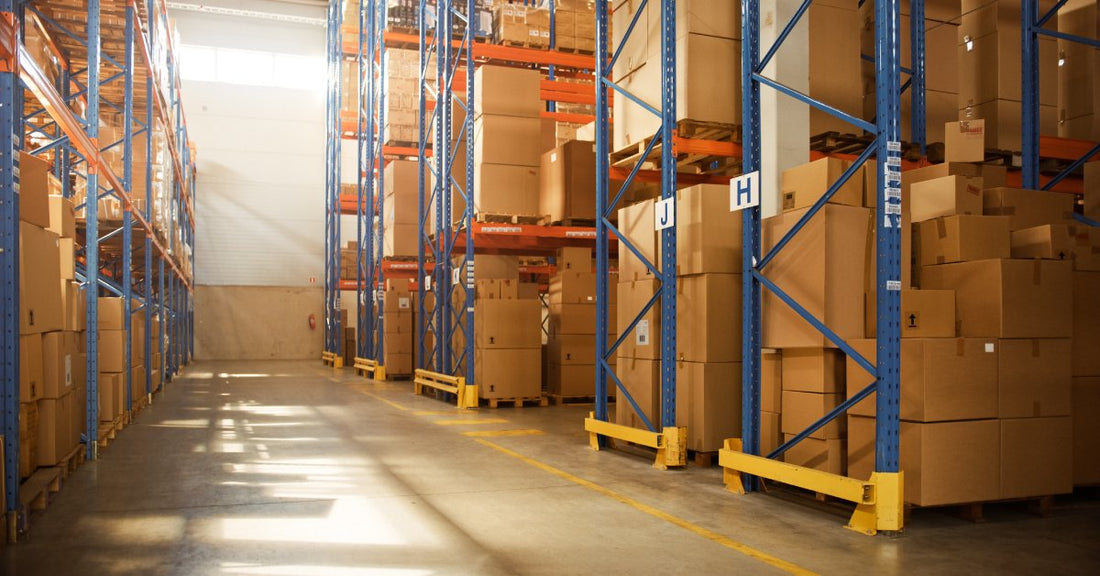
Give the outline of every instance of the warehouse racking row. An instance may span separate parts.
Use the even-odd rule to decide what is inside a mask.
[[[99,420],[99,297],[112,295],[123,300],[126,366],[144,366],[143,372],[125,372],[125,411],[130,415],[151,400],[154,392],[187,364],[193,355],[193,272],[195,165],[181,99],[174,30],[168,18],[166,2],[155,0],[89,0],[85,3],[55,1],[34,3],[6,0],[0,3],[0,270],[3,316],[0,320],[0,382],[4,382],[0,428],[4,434],[5,508],[11,538],[25,525],[29,494],[20,495],[20,265],[20,152],[49,161],[63,196],[75,200],[77,217],[75,277],[86,305],[86,366],[73,366],[73,371],[86,370],[87,404],[75,408],[85,415],[87,430],[80,439],[88,459],[95,459],[103,432]],[[142,362],[134,363],[131,333],[146,335]],[[144,317],[144,326],[134,326],[133,316]],[[163,358],[163,366],[154,366],[155,358]],[[119,213],[101,213],[119,207]]]

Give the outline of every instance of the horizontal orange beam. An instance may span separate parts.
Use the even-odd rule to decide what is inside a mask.
[[[474,42],[472,49],[475,60],[484,61],[492,60],[533,64],[544,66],[556,66],[587,70],[595,70],[595,59],[593,55],[578,54],[532,48],[506,46],[479,42]],[[419,46],[419,35],[392,31],[383,31],[383,39],[387,47],[414,49]],[[359,50],[358,33],[358,26],[344,26],[342,32],[342,49],[345,54],[357,54]],[[460,48],[463,43],[459,40],[452,40],[452,48]]]

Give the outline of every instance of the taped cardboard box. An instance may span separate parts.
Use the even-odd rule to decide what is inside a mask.
[[[474,196],[476,211],[479,215],[501,215],[540,216],[545,213],[540,210],[539,167],[481,163],[475,165]]]
[[[549,302],[556,304],[595,304],[596,298],[596,273],[584,270],[562,270],[551,276],[549,282]]]
[[[539,174],[539,213],[549,216],[551,222],[563,222],[569,220],[594,220],[596,216],[595,209],[596,163],[594,142],[570,141],[542,154]]]
[[[547,393],[567,397],[595,396],[595,365],[574,364],[564,365],[555,364],[548,361],[547,366]],[[608,383],[609,388],[614,387],[614,383],[609,379]]]
[[[1001,187],[984,190],[983,195],[983,212],[988,215],[1008,216],[1010,220],[1010,229],[1014,231],[1046,224],[1063,224],[1072,223],[1072,214],[1074,210],[1074,199],[1072,195],[1062,193],[1034,190]]]
[[[53,193],[60,194],[59,185],[55,184],[56,180],[50,172],[51,167],[50,163],[42,159],[24,152],[19,152],[19,215],[20,221],[45,229],[51,226],[50,214],[49,195]]]
[[[595,365],[595,335],[571,334],[573,335],[557,335],[547,343],[547,362],[561,366],[578,365]]]
[[[1001,462],[999,446],[1000,420],[971,420],[969,421],[923,423],[901,421],[900,426],[899,454],[904,473],[904,498],[906,503],[922,506],[934,506],[994,500],[1001,497]],[[865,436],[856,439],[865,445]]]
[[[850,161],[828,157],[784,170],[781,174],[781,204],[783,212],[809,207],[822,197],[850,166]],[[830,199],[829,203],[853,206],[863,206],[864,202],[862,186],[864,167],[861,166]]]
[[[676,289],[677,360],[692,362],[736,362],[741,360],[741,331],[730,327],[740,326],[742,309],[740,296],[742,280],[741,274],[699,274],[679,277]]]
[[[782,389],[786,391],[843,394],[845,390],[846,366],[845,355],[837,349],[815,348],[787,348],[782,353]]]
[[[1011,257],[1021,259],[1036,259],[1067,260],[1073,258],[1076,245],[1076,238],[1071,231],[1074,227],[1062,224],[1048,224],[1018,230],[1011,232]]]
[[[550,303],[549,308],[549,330],[551,335],[574,334],[595,334],[596,320],[596,306],[592,304],[574,304]],[[609,314],[609,318],[617,319],[614,314]]]
[[[1011,254],[1009,226],[1009,218],[1002,216],[986,216],[957,215],[940,217],[918,223],[920,239],[920,264],[924,266],[998,258],[1008,258]]]
[[[843,400],[844,394],[825,394],[809,392],[799,392],[784,390],[782,394],[782,431],[786,434],[799,434],[838,405]],[[845,437],[845,429],[846,423],[844,418],[836,418],[816,431],[809,437],[821,439],[835,439]]]
[[[782,355],[777,352],[763,351],[761,362],[761,410],[765,412],[772,412],[777,414],[782,411]]]
[[[1097,352],[1100,348],[1100,297],[1100,272],[1075,271],[1073,275],[1073,292],[1072,361],[1072,372],[1074,376],[1100,376],[1100,356]]]
[[[628,333],[628,328],[659,288],[660,284],[657,280],[641,280],[633,282],[620,282],[617,286],[619,303],[617,307],[617,318],[618,334],[628,334],[618,349],[619,356],[642,359],[660,359],[660,305],[654,305],[647,311]]]
[[[394,224],[385,228],[383,238],[383,257],[402,256],[416,256],[418,252],[418,228],[416,224]]]
[[[994,418],[998,413],[998,347],[995,340],[962,338],[938,339],[906,339],[901,342],[900,370],[900,400],[899,415],[902,420],[926,422]],[[852,397],[872,382],[871,375],[849,357],[847,367],[847,396]],[[850,415],[876,416],[876,394],[873,393],[847,411]],[[855,350],[873,364],[876,359],[876,340],[855,340],[850,343]]]
[[[73,332],[52,332],[42,335],[42,389],[41,398],[58,398],[72,392],[74,383],[73,378],[73,370],[84,370],[83,366],[74,364],[77,355],[76,336]]]
[[[533,348],[537,349],[541,347],[541,304],[536,300],[513,300],[482,300],[475,303],[474,322],[475,344],[477,348],[487,349],[491,348],[508,349]]]
[[[19,335],[19,402],[33,402],[41,398],[44,391],[43,341],[40,333]]]
[[[965,107],[958,112],[959,121],[972,121],[978,119],[985,119],[985,139],[987,147],[1007,151],[1014,151],[1022,148],[1022,115],[1020,101],[999,99]],[[1054,106],[1044,105],[1039,108],[1038,124],[1041,135],[1055,136],[1059,131],[1057,111]]]
[[[1067,417],[1001,419],[1000,424],[1001,498],[1019,498],[1070,493],[1073,486],[1073,430],[1071,418]]]
[[[677,191],[676,214],[677,275],[684,276],[694,274],[717,273],[740,274],[742,270],[742,218],[740,213],[729,211],[729,187],[725,185],[698,184]]]
[[[699,452],[713,452],[721,449],[726,438],[739,437],[741,433],[741,364],[737,362],[681,362],[676,363],[677,400],[676,405],[676,420],[678,426],[687,426],[688,440],[687,448]]]
[[[127,339],[126,333],[121,330],[107,330],[99,329],[98,334],[98,352],[99,370],[103,372],[118,373],[128,371],[129,367],[125,357],[125,343]]]
[[[909,206],[910,190],[914,183],[952,175],[957,175],[972,178],[981,177],[984,188],[1004,187],[1007,176],[1007,168],[1002,165],[990,165],[959,162],[945,162],[902,172],[902,193],[903,205]]]
[[[948,122],[945,127],[945,162],[951,163],[956,162],[984,162],[986,136],[985,121],[981,119],[968,119],[958,122]]]
[[[1071,337],[1073,328],[1072,303],[1072,268],[1069,262],[992,259],[924,267],[922,273],[922,286],[931,289],[955,289],[959,334],[965,337],[1038,338],[1060,338]]]
[[[479,117],[484,114],[538,118],[542,107],[540,92],[541,75],[538,70],[505,66],[484,65],[478,67],[475,72],[475,115]]]
[[[533,398],[541,396],[541,350],[539,345],[533,348],[508,349],[504,348],[475,348],[475,381],[478,386],[478,394],[480,398]]]
[[[950,290],[901,290],[901,338],[951,338],[956,336],[955,293]],[[867,305],[867,338],[874,338],[877,333],[877,299],[874,294],[868,294]]]
[[[998,341],[999,347],[998,388],[999,418],[1020,418],[1062,416],[1069,416],[1071,412],[1071,388],[1072,384],[1071,343],[1069,339],[1002,339]]]
[[[1093,485],[1100,482],[1100,376],[1095,377],[1075,377],[1072,381],[1073,428],[1072,432],[1073,442],[1073,484],[1078,485]]]
[[[485,114],[476,119],[475,124],[474,160],[476,164],[501,164],[521,166],[538,167],[540,162],[539,137],[541,126],[539,118],[534,118]]]
[[[656,424],[659,418],[660,394],[660,361],[624,357],[620,354],[616,373],[625,389],[650,422]],[[639,428],[647,427],[628,401],[620,395],[620,399],[616,401],[615,420],[617,424]],[[614,383],[609,379],[609,385]]]
[[[559,270],[568,270],[582,272],[588,272],[593,271],[593,250],[588,247],[566,247],[558,250],[556,263]]]
[[[1019,11],[1017,7],[1015,27],[1008,30],[993,30],[975,37],[973,28],[964,24],[959,28],[960,42],[957,55],[959,75],[958,90],[960,107],[974,105],[995,100],[1020,101],[1022,79],[1021,64],[1022,56]],[[1040,37],[1037,42],[1037,58],[1039,62],[1039,101],[1042,106],[1056,107],[1058,103],[1057,71],[1058,67],[1057,44],[1053,38]]]
[[[980,177],[972,178],[955,175],[914,183],[911,188],[909,209],[913,222],[922,222],[936,217],[956,215],[982,215],[982,196],[983,182]]]
[[[20,324],[20,335],[61,330],[63,323],[63,303],[61,298],[60,247],[58,235],[26,222],[19,222],[20,244],[19,256]]]
[[[810,437],[804,439],[787,450],[782,457],[785,462],[838,475],[845,475],[847,466],[846,462],[847,456],[846,439],[840,438],[821,439]],[[784,441],[790,441],[795,436],[792,434],[784,434]]]

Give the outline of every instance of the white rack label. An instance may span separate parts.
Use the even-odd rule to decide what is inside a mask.
[[[902,146],[900,141],[887,141],[887,147],[888,151],[893,152],[902,152]]]
[[[884,206],[884,210],[886,214],[891,215],[901,215],[901,208],[900,204],[894,203],[886,203]]]
[[[459,268],[452,270],[452,285],[459,285],[461,276]]]
[[[885,194],[887,199],[901,199],[901,190],[899,187],[889,186],[885,189]]]
[[[898,280],[887,280],[886,287],[887,285],[887,290],[892,291],[901,291],[901,282]]]
[[[657,201],[654,208],[655,230],[663,230],[675,226],[675,197],[662,199]]]
[[[887,166],[892,167],[898,166],[899,168],[901,165],[901,157],[891,156],[887,158]]]
[[[758,170],[730,179],[730,212],[739,211],[746,208],[755,207],[760,205],[760,176]]]
[[[646,346],[650,344],[650,340],[649,335],[650,333],[648,320],[642,320],[637,323],[635,330],[636,336],[636,345],[641,346]]]

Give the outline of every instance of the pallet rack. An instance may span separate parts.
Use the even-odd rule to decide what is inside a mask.
[[[86,187],[93,201],[86,203],[84,259],[76,269],[87,303],[86,351],[87,355],[86,456],[95,460],[98,446],[98,299],[100,291],[122,297],[129,314],[124,315],[125,331],[132,330],[132,314],[145,309],[145,332],[148,338],[155,337],[164,365],[164,382],[187,364],[193,353],[193,308],[190,273],[193,269],[195,171],[181,100],[177,61],[165,3],[157,0],[88,0],[85,8],[60,2],[29,3],[18,0],[1,0],[0,5],[0,271],[0,294],[4,303],[0,326],[0,379],[3,383],[3,410],[0,415],[5,444],[5,507],[10,537],[24,518],[19,493],[19,328],[18,155],[29,134],[49,142],[27,152],[37,156],[53,154],[55,175],[62,179],[64,196],[71,196],[70,175],[80,165],[86,166]],[[172,160],[171,209],[166,228],[156,226],[153,213],[153,165],[147,161],[145,174],[133,174],[133,138],[145,133],[147,159],[152,160],[153,131],[158,122],[165,127],[167,150]],[[56,83],[33,61],[22,40],[27,26],[38,26],[61,65]],[[96,200],[107,197],[117,198],[123,206],[123,222],[105,234],[101,234]],[[100,142],[99,124],[101,104],[118,113],[123,121],[123,137],[117,142]],[[152,346],[145,345],[145,394],[149,400],[153,392]],[[145,179],[145,210],[138,210],[131,192],[135,177]],[[116,146],[122,147],[122,174],[115,173],[104,154]],[[166,70],[154,63],[154,48],[162,48],[167,56]],[[154,308],[161,319],[161,333],[151,334]],[[133,266],[135,236],[145,262]],[[128,371],[126,408],[134,407]],[[132,353],[128,337],[124,353],[129,367]],[[78,102],[86,107],[82,118],[73,111]],[[104,78],[107,69],[117,71]],[[143,120],[134,111],[143,110]]]

